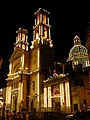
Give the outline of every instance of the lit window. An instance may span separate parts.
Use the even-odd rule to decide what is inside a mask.
[[[37,24],[39,24],[39,14],[37,17]]]
[[[25,34],[22,34],[22,39],[24,42],[25,38]]]
[[[43,21],[46,25],[46,15],[43,15]]]
[[[26,45],[22,44],[22,49],[25,50],[25,46]]]
[[[44,37],[47,38],[47,30],[48,29],[44,28]]]
[[[20,39],[20,34],[18,34],[18,39]]]

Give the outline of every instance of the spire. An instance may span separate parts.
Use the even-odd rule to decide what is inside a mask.
[[[81,45],[81,41],[79,37],[76,35],[75,34],[74,41],[74,46],[77,45]]]

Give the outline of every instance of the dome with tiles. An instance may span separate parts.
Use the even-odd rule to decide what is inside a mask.
[[[85,48],[82,44],[81,46],[81,41],[79,37],[76,35],[74,38],[74,45],[71,49],[69,53],[69,57],[68,57],[67,61],[71,61],[71,60],[75,62],[76,61],[78,62],[76,63],[81,63],[81,64],[87,61],[88,63],[89,59],[88,56],[88,52],[86,48],[86,46]],[[82,61],[83,61],[83,62],[82,63]]]

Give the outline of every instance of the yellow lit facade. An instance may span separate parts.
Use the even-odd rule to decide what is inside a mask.
[[[14,50],[9,60],[10,64],[9,65],[9,71],[7,80],[6,95],[6,107],[5,105],[6,110],[10,110],[11,112],[14,110],[17,112],[23,111],[28,111],[30,112],[36,109],[36,111],[41,111],[56,112],[56,111],[60,112],[69,113],[78,109],[80,109],[86,104],[82,102],[87,101],[87,105],[84,107],[89,106],[90,102],[89,103],[90,97],[89,98],[90,90],[89,86],[88,81],[90,82],[90,74],[89,72],[89,76],[86,81],[84,79],[84,85],[86,85],[84,89],[84,87],[73,87],[73,82],[70,81],[72,80],[69,75],[70,74],[64,74],[64,69],[63,71],[59,76],[58,74],[53,72],[53,75],[50,74],[50,69],[54,71],[54,57],[53,42],[51,39],[51,27],[49,23],[49,12],[45,10],[40,8],[36,13],[35,11],[35,23],[33,27],[33,39],[31,42],[31,44],[29,48],[28,37],[28,32],[26,29],[18,28],[20,29],[15,32],[17,33],[15,47],[14,45]],[[75,65],[77,65],[79,61],[76,61]],[[74,79],[77,80],[77,77]],[[89,64],[88,62],[85,64]]]
[[[31,41],[31,45],[29,50],[28,36],[28,32],[26,29],[18,28],[20,29],[15,32],[17,33],[15,46],[12,54],[9,61],[10,62],[9,67],[9,72],[7,80],[7,85],[6,92],[7,90],[6,97],[6,110],[14,111],[12,110],[14,110],[18,112],[24,110],[32,111],[34,108],[38,111],[42,109],[44,109],[44,105],[45,105],[43,97],[43,79],[46,79],[48,75],[48,66],[53,66],[53,53],[54,55],[53,49],[53,45],[50,34],[50,30],[51,26],[49,24],[49,18],[48,16],[49,14],[50,13],[45,10],[40,8],[35,14],[36,18],[35,19],[35,24],[33,27],[33,40]],[[50,108],[51,106],[51,87],[49,87],[47,91],[49,100],[48,105]],[[48,60],[48,56],[50,57]],[[48,46],[48,50],[47,48]]]
[[[47,95],[47,88],[45,86],[44,91],[44,107],[47,108],[47,98],[48,100]]]
[[[30,85],[32,89],[31,88],[29,98],[30,110],[33,110],[31,109],[36,108],[37,111],[42,110],[44,110],[44,106],[47,106],[47,104],[43,99],[44,96],[43,91],[43,79],[46,79],[46,76],[48,76],[48,72],[44,72],[47,71],[48,71],[48,66],[53,66],[53,50],[52,45],[53,47],[52,40],[50,39],[51,37],[49,35],[50,30],[50,26],[48,22],[48,12],[43,9],[40,8],[35,14],[36,16],[35,22],[35,26],[33,26],[33,41],[30,43],[32,43],[30,47],[31,48],[30,53],[31,58],[30,63],[30,81],[31,85]],[[35,88],[35,89],[32,88],[33,84],[34,82]],[[49,93],[50,96],[50,87],[47,92]],[[51,106],[51,102],[48,102],[49,106]],[[48,59],[48,56],[50,56],[52,57]],[[47,48],[48,46],[48,50]]]
[[[53,80],[53,78],[49,79],[48,80],[48,81],[44,83],[44,90],[45,88],[44,93],[45,91],[44,96],[44,102],[47,103],[47,107],[45,103],[45,107],[47,110],[47,111],[51,112],[49,111],[54,111],[54,112],[58,110],[63,112],[67,113],[71,112],[71,105],[70,94],[69,79],[69,78],[65,76],[66,77],[62,77],[60,78],[59,76]],[[54,81],[56,80],[55,79],[57,80],[58,78],[58,83]]]
[[[61,106],[61,111],[63,111],[63,106],[65,102],[64,96],[65,96],[64,88],[64,84],[62,82],[60,85],[60,94]]]
[[[6,97],[6,103],[7,105],[11,103],[11,98],[10,100],[11,96],[11,87],[7,87],[6,92],[7,90]]]

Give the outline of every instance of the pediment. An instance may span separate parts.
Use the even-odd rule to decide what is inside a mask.
[[[23,52],[23,50],[19,48],[16,48],[12,54],[9,60],[9,61],[13,61],[21,56]]]

